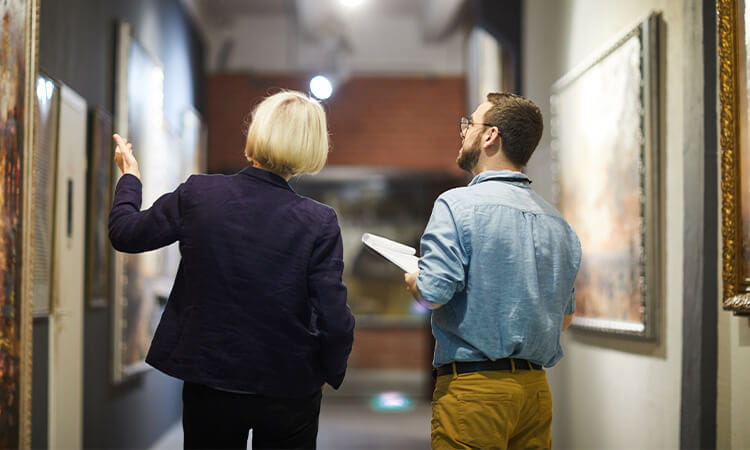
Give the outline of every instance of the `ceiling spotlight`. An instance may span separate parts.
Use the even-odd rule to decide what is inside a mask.
[[[339,0],[340,4],[346,7],[354,7],[358,6],[363,3],[363,0]]]
[[[311,79],[309,85],[311,93],[317,98],[321,100],[325,100],[329,98],[333,91],[333,87],[331,81],[326,77],[322,75],[317,75]]]

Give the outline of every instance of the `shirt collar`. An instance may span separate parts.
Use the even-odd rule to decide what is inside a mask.
[[[486,181],[494,179],[503,178],[512,178],[514,182],[516,179],[520,182],[532,183],[526,174],[517,171],[507,170],[489,170],[481,173],[477,175],[473,178],[469,184],[470,186]]]
[[[239,173],[268,183],[288,190],[294,192],[292,188],[285,179],[269,171],[249,166],[239,172]]]

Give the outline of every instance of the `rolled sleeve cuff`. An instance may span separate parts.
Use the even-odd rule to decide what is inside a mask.
[[[575,312],[576,300],[575,289],[573,289],[572,293],[567,305],[564,311],[564,314],[568,315],[576,313]]]
[[[417,286],[422,297],[426,300],[434,303],[445,304],[451,300],[455,292],[455,284],[445,279],[427,275],[424,271],[420,271],[417,280]]]

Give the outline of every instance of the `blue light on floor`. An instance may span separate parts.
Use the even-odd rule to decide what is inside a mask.
[[[409,409],[412,405],[412,401],[407,396],[400,392],[392,391],[377,394],[371,401],[371,407],[378,411],[399,411]]]

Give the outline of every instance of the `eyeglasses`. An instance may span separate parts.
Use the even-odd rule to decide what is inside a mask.
[[[460,131],[462,134],[471,126],[477,124],[475,125],[480,125],[492,127],[496,127],[497,126],[489,123],[479,123],[473,122],[472,118],[466,117],[461,117],[459,123]]]

